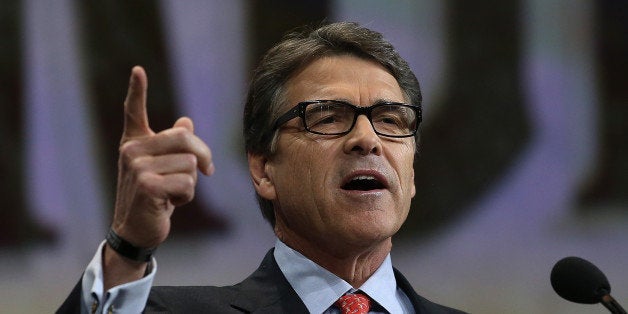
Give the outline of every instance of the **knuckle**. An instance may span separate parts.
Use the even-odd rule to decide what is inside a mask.
[[[194,191],[192,190],[187,192],[182,195],[182,201],[183,199],[186,203],[192,201],[194,197]]]
[[[136,157],[128,160],[128,167],[131,169],[139,172],[140,171],[143,169],[144,163],[145,158],[140,157]]]
[[[140,173],[137,177],[136,183],[139,190],[145,192],[149,194],[153,193],[154,188],[156,179],[152,174],[145,172],[144,173]]]
[[[177,178],[177,184],[175,189],[172,193],[171,198],[173,202],[177,205],[182,205],[189,202],[194,198],[195,192],[195,181],[193,177],[189,175],[182,175]]]
[[[121,154],[123,153],[127,154],[132,152],[136,150],[137,148],[138,142],[133,140],[128,141],[124,141],[123,139],[123,143],[120,144],[119,150]]]
[[[121,160],[126,164],[130,164],[133,159],[139,154],[139,150],[138,143],[134,141],[130,141],[123,144],[119,147],[119,155]]]
[[[184,154],[184,161],[187,168],[194,169],[197,167],[198,161],[197,157],[193,154]]]
[[[182,177],[181,184],[181,188],[188,193],[191,192],[193,193],[195,188],[196,182],[196,181],[192,175],[185,175]]]
[[[188,130],[183,128],[182,127],[178,134],[178,139],[180,144],[186,151],[190,151],[194,144],[195,135]]]
[[[184,196],[184,200],[187,202],[189,202],[193,200],[195,193],[193,189],[191,190],[189,190]]]
[[[184,141],[188,141],[192,134],[187,129],[180,127],[176,128],[175,127],[172,131],[173,136],[178,140],[183,142]]]

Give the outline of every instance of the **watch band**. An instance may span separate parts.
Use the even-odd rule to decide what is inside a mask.
[[[137,247],[132,244],[118,235],[110,228],[108,233],[106,237],[106,241],[112,249],[121,255],[132,260],[142,262],[150,262],[153,254],[157,248],[145,248]]]

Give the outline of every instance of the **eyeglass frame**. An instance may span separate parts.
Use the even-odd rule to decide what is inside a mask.
[[[416,105],[396,102],[379,102],[370,106],[357,106],[345,101],[337,100],[331,100],[319,99],[300,102],[298,103],[288,111],[276,119],[273,125],[273,130],[279,129],[282,125],[291,120],[298,117],[302,119],[305,130],[314,134],[334,136],[342,136],[351,132],[355,126],[357,119],[360,115],[365,115],[369,121],[374,131],[377,135],[394,138],[403,138],[415,136],[418,131],[419,126],[422,121],[422,109],[420,105]],[[325,102],[330,102],[343,104],[353,109],[354,113],[353,122],[346,132],[334,133],[325,133],[311,130],[307,125],[305,118],[306,113],[305,109],[308,105],[320,103],[324,103]],[[395,135],[384,134],[378,131],[373,124],[371,113],[376,108],[391,105],[399,105],[415,111],[416,115],[416,127],[411,134]]]

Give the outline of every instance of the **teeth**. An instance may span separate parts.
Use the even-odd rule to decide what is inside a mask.
[[[358,176],[352,179],[353,180],[375,180],[377,179],[373,176],[365,175],[362,175]]]
[[[357,190],[366,191],[384,188],[383,184],[373,175],[357,175],[344,185],[342,188],[348,190]]]

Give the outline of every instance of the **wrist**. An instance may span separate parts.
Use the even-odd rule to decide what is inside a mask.
[[[125,239],[121,237],[110,227],[108,234],[107,232],[106,241],[108,246],[119,255],[133,261],[143,263],[152,261],[152,257],[157,247],[147,248],[143,247],[139,247],[134,245]]]

